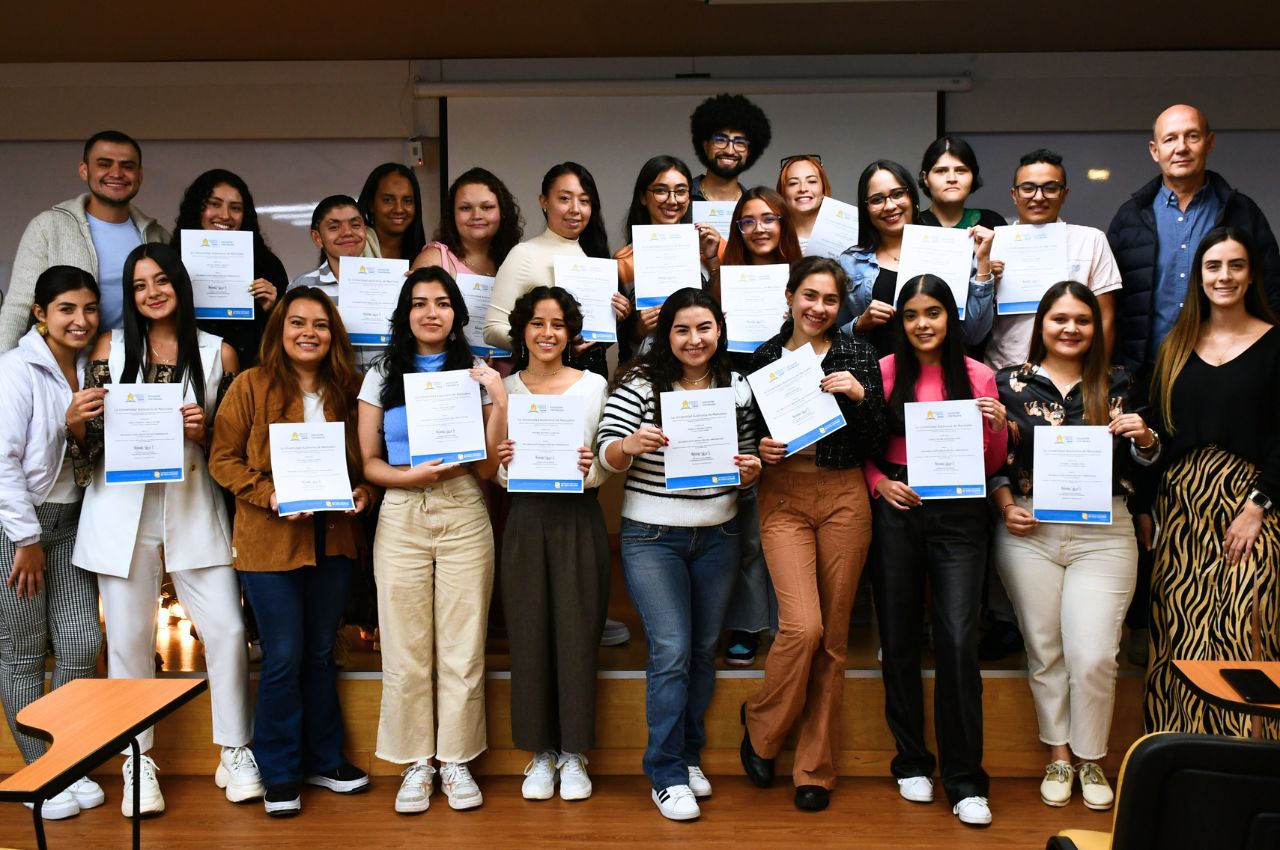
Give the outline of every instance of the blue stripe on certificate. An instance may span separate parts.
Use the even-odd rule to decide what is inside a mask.
[[[727,344],[727,349],[729,352],[742,353],[753,353],[767,340],[753,341],[748,341],[734,340],[730,339]]]
[[[353,510],[355,506],[351,498],[345,499],[314,499],[296,500],[279,504],[279,514],[283,515],[301,512],[333,510]]]
[[[377,346],[386,346],[389,342],[389,334],[357,333],[349,334],[350,342],[354,345]]]
[[[105,480],[107,484],[125,483],[154,482],[169,482],[182,480],[182,467],[177,468],[106,471]]]
[[[596,331],[587,331],[585,330],[580,333],[584,341],[595,342],[616,342],[617,338],[616,333],[612,332]]]
[[[738,472],[734,472],[672,478],[667,478],[665,486],[667,490],[677,490],[721,486],[737,486],[740,482],[740,476]]]
[[[636,303],[637,309],[643,309],[651,307],[660,307],[666,300],[666,296],[648,296],[650,297],[637,298]]]
[[[941,485],[933,486],[911,487],[922,499],[976,497],[984,497],[986,493],[986,484],[976,484],[974,485]]]
[[[195,312],[197,319],[252,319],[254,315],[253,307],[218,308],[212,307],[196,307]]]
[[[1060,510],[1033,510],[1034,519],[1046,522],[1059,523],[1102,524],[1111,524],[1113,514],[1109,511],[1082,511]]]
[[[488,346],[472,345],[470,348],[473,355],[481,357],[507,358],[511,356],[510,352],[500,349]]]
[[[837,415],[836,417],[804,434],[788,442],[786,446],[786,455],[788,456],[816,442],[841,427],[845,427],[846,421],[842,415]]]
[[[1038,310],[1039,301],[1024,301],[1022,302],[997,302],[996,307],[997,315],[1010,315],[1033,314]]]
[[[461,452],[432,453],[411,456],[411,465],[415,466],[428,461],[439,459],[446,463],[459,463],[485,459],[486,455],[485,449],[479,449]]]
[[[583,493],[583,481],[574,479],[567,480],[547,479],[508,479],[508,492],[517,492],[540,493],[544,492],[561,493]]]

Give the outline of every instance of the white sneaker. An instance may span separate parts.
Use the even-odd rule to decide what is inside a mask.
[[[105,801],[105,793],[100,785],[85,775],[73,783],[66,790],[72,794],[81,810],[89,809],[102,805]]]
[[[410,814],[428,811],[431,796],[434,786],[435,769],[428,760],[422,760],[412,764],[402,772],[402,782],[396,796],[394,808],[396,812]]]
[[[1110,809],[1114,803],[1114,793],[1099,765],[1094,762],[1084,762],[1077,768],[1082,792],[1082,798],[1086,807],[1098,811],[1104,811]]]
[[[554,797],[557,764],[556,755],[552,750],[535,754],[524,770],[525,778],[522,785],[522,795],[525,800],[546,800]]]
[[[1043,804],[1054,807],[1065,807],[1071,801],[1074,770],[1069,761],[1061,760],[1056,760],[1046,766],[1045,771],[1045,776],[1040,786],[1040,794]]]
[[[593,787],[585,768],[587,760],[584,755],[576,753],[562,753],[557,763],[559,769],[560,789],[560,798],[567,801],[587,799],[592,795]]]
[[[953,813],[957,815],[962,823],[973,825],[988,825],[993,821],[987,798],[982,796],[971,796],[963,799],[953,807]]]
[[[159,814],[165,810],[165,804],[156,775],[157,769],[154,761],[144,753],[140,758],[139,784],[140,800],[139,815]],[[133,817],[133,800],[134,760],[132,756],[127,756],[122,771],[124,783],[121,810],[125,817]]]
[[[712,786],[708,779],[699,766],[688,766],[689,787],[697,799],[708,798],[712,796]]]
[[[681,784],[671,786],[661,790],[655,789],[651,790],[651,797],[663,816],[669,819],[679,821],[692,820],[700,817],[700,809],[693,793],[689,786]]]
[[[465,810],[480,806],[483,802],[481,791],[470,773],[467,762],[444,763],[441,769],[441,789],[446,794],[450,807],[456,810]]]
[[[69,789],[65,789],[42,803],[41,812],[42,820],[56,820],[68,818],[78,815],[81,809],[76,799]],[[34,809],[34,805],[31,801],[23,804],[29,809]]]
[[[625,623],[607,618],[603,630],[600,645],[607,647],[617,646],[627,643],[631,637],[630,632]]]
[[[915,776],[897,780],[899,787],[900,795],[907,800],[919,803],[933,803],[933,782],[929,776]]]
[[[219,764],[215,772],[215,785],[224,789],[228,800],[236,803],[263,797],[266,792],[255,758],[248,746],[222,747]]]

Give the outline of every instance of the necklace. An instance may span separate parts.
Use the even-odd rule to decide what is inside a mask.
[[[559,374],[566,368],[562,365],[560,368],[550,372],[544,373],[533,372],[526,367],[525,371],[533,377],[542,378],[548,378]]]
[[[152,363],[161,364],[170,363],[174,362],[173,358],[168,358],[168,359],[161,357],[148,338],[148,349],[150,353]]]
[[[709,369],[699,378],[690,380],[683,378],[678,379],[678,382],[687,386],[695,386],[704,382],[709,378],[711,370]]]
[[[1206,351],[1202,358],[1206,360],[1214,360],[1213,365],[1220,366],[1232,359],[1250,345],[1252,334],[1233,334],[1229,338],[1227,343],[1223,346],[1216,346],[1213,352]],[[1242,339],[1246,342],[1244,346],[1238,345]]]

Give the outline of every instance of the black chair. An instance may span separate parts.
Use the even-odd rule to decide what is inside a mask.
[[[1163,850],[1182,848],[1201,850],[1278,850],[1280,846],[1280,742],[1228,737],[1159,732],[1139,739],[1128,751],[1118,780],[1113,831],[1066,830],[1049,839],[1046,850]]]

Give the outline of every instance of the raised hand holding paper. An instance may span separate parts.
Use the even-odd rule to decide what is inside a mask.
[[[986,494],[986,480],[983,449],[982,416],[975,400],[964,399],[955,401],[913,402],[904,404],[905,435],[907,447],[908,485],[923,499],[960,498],[983,498]]]
[[[698,231],[692,224],[632,226],[636,306],[641,309],[661,305],[669,295],[682,288],[700,286],[701,278]]]
[[[106,485],[182,482],[185,478],[185,442],[181,409],[183,403],[183,385],[158,383],[154,384],[111,384],[104,398],[104,464]]]
[[[473,354],[483,357],[510,357],[510,352],[488,345],[484,339],[484,319],[490,303],[495,277],[460,272],[456,279],[470,318],[464,329],[464,334]]]
[[[191,279],[197,319],[218,319],[251,320],[254,316],[254,299],[250,287],[254,279],[253,233],[247,231],[182,230],[180,234],[181,257]]]
[[[583,316],[582,339],[591,342],[615,342],[617,322],[612,303],[612,294],[618,291],[617,260],[565,255],[558,255],[553,258],[556,286],[566,289],[578,302]]]
[[[695,391],[661,392],[662,430],[669,441],[664,452],[667,491],[740,484],[740,474],[735,463],[738,447],[737,418],[735,392],[731,387]]]
[[[896,304],[898,295],[909,280],[922,274],[932,274],[943,279],[951,289],[958,308],[959,318],[963,320],[965,315],[974,249],[972,238],[965,229],[933,227],[909,224],[904,226],[897,280],[894,296]]]
[[[1112,470],[1114,437],[1106,426],[1038,426],[1034,430],[1033,467],[1033,515],[1039,521],[1053,523],[1110,524],[1112,520]]]
[[[720,235],[722,239],[729,240],[732,224],[732,216],[735,204],[731,202],[713,201],[695,201],[691,201],[692,211],[692,219],[694,224],[707,224],[712,226]]]
[[[406,260],[360,257],[339,257],[339,310],[353,344],[364,346],[385,346],[389,341],[390,331],[389,322],[398,300],[410,263]]]
[[[479,385],[467,370],[411,373],[404,374],[407,428],[411,462],[414,466],[438,458],[448,464],[486,459],[487,453]]]
[[[996,310],[998,315],[1034,314],[1044,293],[1055,283],[1068,279],[1069,267],[1066,239],[1066,223],[1054,222],[1043,225],[1013,225],[995,228],[991,252],[991,261],[1003,261],[1004,268],[996,290]]]
[[[280,516],[306,512],[353,510],[355,506],[347,466],[345,422],[326,422],[322,423],[273,423],[269,425],[269,435],[273,482]]]
[[[823,375],[821,363],[810,344],[806,344],[773,363],[749,375],[748,379],[772,439],[786,443],[787,457],[845,426],[846,422],[833,395],[821,390]]]
[[[722,266],[721,271],[721,301],[727,325],[727,346],[729,351],[752,353],[763,343],[777,334],[787,314],[786,286],[789,275],[789,264],[770,264],[751,266]]]
[[[515,444],[513,456],[507,472],[508,492],[542,492],[583,493],[583,476],[578,467],[579,451],[583,444],[585,415],[584,397],[576,395],[533,395],[511,395],[508,413],[508,436]]]
[[[805,256],[822,256],[834,259],[839,257],[844,251],[858,243],[858,207],[824,196],[805,251]]]

